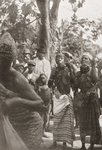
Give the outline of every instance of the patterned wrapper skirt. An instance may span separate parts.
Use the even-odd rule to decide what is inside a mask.
[[[42,125],[43,125],[41,117],[38,112],[36,112],[30,111],[26,109],[21,107],[20,109],[20,107],[18,108],[16,107],[11,109],[8,116],[11,123],[14,128],[23,141],[25,143],[29,150],[38,150],[40,146],[42,138]]]
[[[101,132],[99,124],[100,108],[99,102],[98,101],[98,97],[96,93],[93,92],[88,95],[90,96],[86,96],[85,94],[84,102],[80,110],[79,116],[80,122],[80,131],[81,137],[84,136],[90,135],[91,137],[91,142],[95,143],[93,144],[98,144],[101,138]]]
[[[74,119],[73,108],[72,99],[71,97],[69,98],[70,104],[71,105],[66,106],[61,112],[54,114],[54,120],[53,139],[54,141],[63,142],[67,142],[69,144],[73,145],[74,135]]]

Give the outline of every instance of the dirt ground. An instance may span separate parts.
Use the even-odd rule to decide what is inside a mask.
[[[49,148],[52,146],[53,142],[53,136],[52,132],[53,128],[53,120],[51,120],[49,126],[49,130],[46,132],[47,138],[43,137],[40,150],[58,150],[63,150],[63,145],[62,147],[63,144],[61,142],[57,143],[57,147],[54,149],[53,148],[51,149]],[[80,138],[79,129],[75,129],[75,141],[73,143],[73,148],[71,148],[71,146],[67,144],[67,146],[66,150],[77,150],[81,148],[81,143]],[[88,135],[86,138],[86,146],[85,144],[86,148],[87,150],[90,145],[89,142],[90,142],[90,138]],[[95,145],[95,146],[94,150],[102,150],[102,141],[100,145]]]

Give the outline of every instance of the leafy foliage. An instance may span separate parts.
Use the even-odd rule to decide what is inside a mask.
[[[97,24],[95,21],[90,21],[87,19],[82,19],[78,20],[77,16],[75,14],[78,8],[82,7],[85,1],[86,0],[68,0],[68,1],[72,6],[72,10],[74,13],[72,17],[72,21],[70,22],[65,21],[63,22],[62,20],[62,26],[58,28],[57,29],[57,24],[58,12],[60,0],[50,0],[54,3],[51,9],[49,9],[49,14],[50,30],[47,31],[50,33],[50,43],[49,45],[52,57],[52,58],[55,57],[55,53],[58,51],[63,51],[63,50],[71,52],[72,54],[76,54],[76,57],[80,55],[81,51],[91,51],[92,53],[96,53],[100,48],[92,43],[92,41],[97,39],[100,34],[102,34],[102,20],[101,18]],[[24,2],[24,0],[0,0],[0,24],[2,29],[7,29],[11,34],[17,43],[21,44],[26,42],[30,43],[30,48],[33,44],[37,45],[38,43],[38,39],[39,35],[38,30],[40,30],[39,25],[43,25],[41,23],[41,19],[40,19],[42,16],[38,10],[38,8],[35,2],[35,0],[31,0],[27,3]],[[38,0],[39,2],[43,0]],[[90,50],[93,48],[93,51]]]
[[[29,37],[27,30],[28,30],[31,35],[31,31],[32,32],[34,37],[35,30],[34,32],[34,27],[32,27],[36,25],[33,24],[33,26],[31,25],[30,24],[37,19],[39,15],[35,10],[36,6],[34,1],[30,1],[27,5],[23,0],[1,0],[0,3],[0,15],[1,21],[0,19],[1,27],[2,29],[6,29],[5,28],[9,31],[10,31],[10,32],[15,40],[16,41],[26,41],[27,37],[28,39]],[[27,36],[28,34],[28,38]]]
[[[94,45],[92,41],[96,40],[100,34],[100,30],[99,26],[96,22],[92,21],[90,21],[87,19],[82,19],[78,20],[76,15],[74,14],[72,18],[72,21],[70,23],[66,21],[65,20],[63,27],[64,25],[63,30],[63,47],[65,47],[65,50],[70,52],[74,55],[80,56],[81,53],[85,51],[88,51],[92,53],[92,54],[97,53],[100,48],[98,47],[100,46]]]

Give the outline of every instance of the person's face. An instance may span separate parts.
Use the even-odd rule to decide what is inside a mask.
[[[38,51],[37,55],[40,60],[43,60],[44,56],[44,54],[43,53],[39,53]]]
[[[21,66],[19,66],[16,70],[23,74],[24,70],[25,69]]]
[[[84,65],[89,65],[91,62],[88,56],[84,55],[81,60],[81,64]]]
[[[32,73],[34,69],[35,65],[28,65],[29,73]]]
[[[42,84],[46,84],[47,80],[47,79],[46,75],[41,75],[40,79],[41,77],[41,82]]]
[[[56,61],[57,65],[62,66],[60,65],[64,64],[64,58],[60,56],[59,55],[56,59]]]
[[[64,59],[65,63],[69,63],[73,60],[72,59],[71,57],[66,57],[65,55]]]
[[[31,55],[29,54],[24,54],[24,59],[26,63],[31,59]]]

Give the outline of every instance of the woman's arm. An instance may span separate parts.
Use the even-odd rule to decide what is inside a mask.
[[[97,82],[98,78],[98,71],[95,66],[95,60],[93,59],[92,63],[91,74],[90,72],[91,77],[91,81],[95,84]]]
[[[75,75],[73,69],[73,64],[71,64],[67,63],[66,65],[68,68],[70,72],[70,79],[71,83],[74,83],[75,81]]]
[[[33,101],[25,99],[18,97],[14,97],[9,99],[4,99],[6,100],[2,102],[8,107],[6,108],[11,108],[12,106],[19,105],[21,106],[24,105],[22,106],[31,110],[42,111],[46,110],[46,108],[44,104],[42,103],[44,102],[38,101]]]

